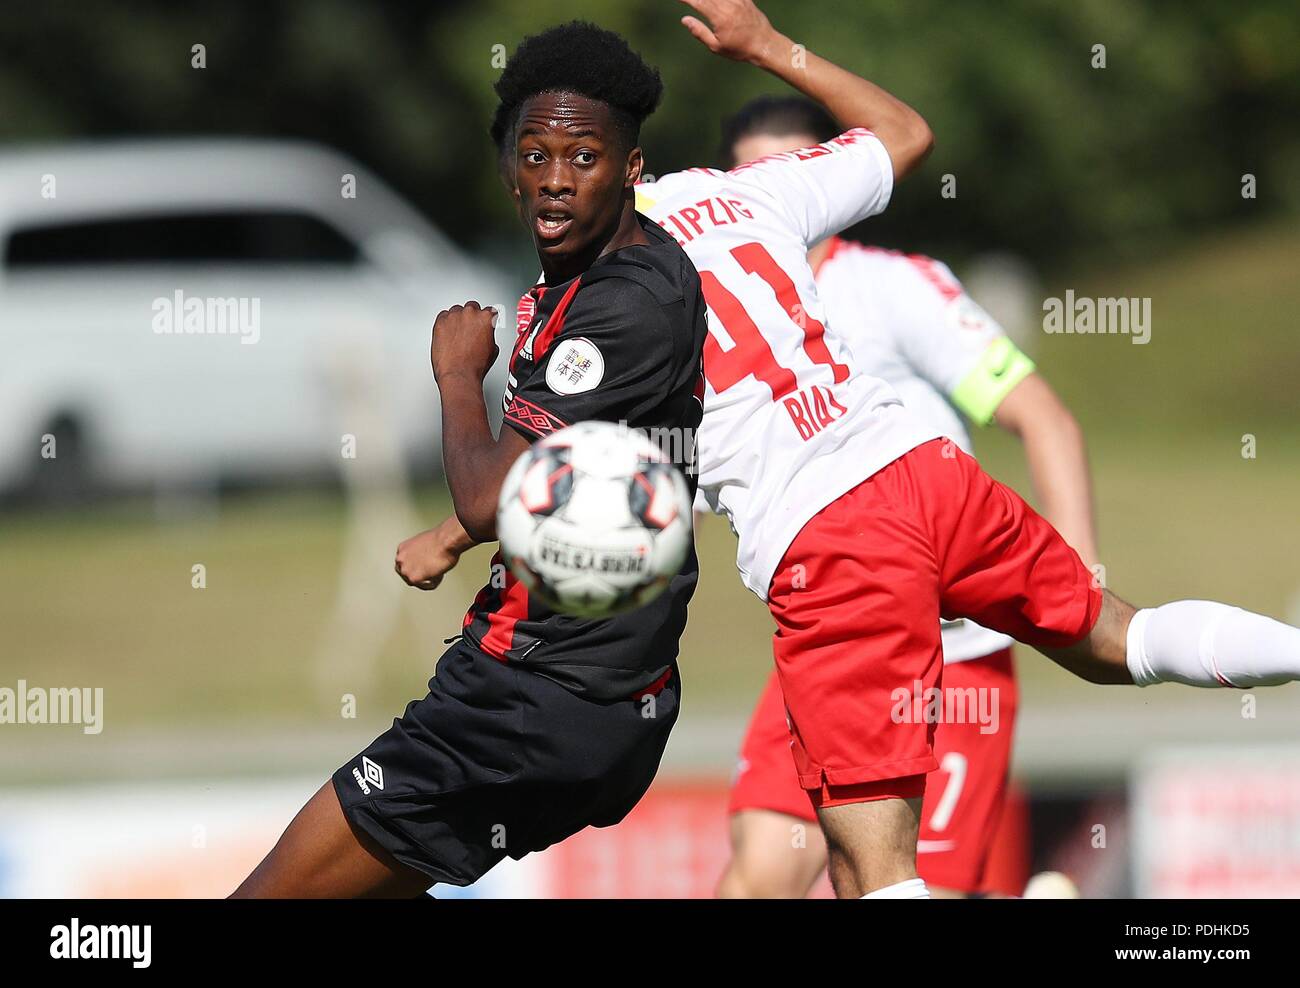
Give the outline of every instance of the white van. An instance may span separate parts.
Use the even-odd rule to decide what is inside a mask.
[[[357,162],[317,146],[295,142],[203,139],[74,144],[0,151],[0,492],[50,478],[84,487],[208,486],[227,477],[261,480],[333,471],[347,451],[364,463],[368,449],[396,442],[406,463],[428,465],[440,456],[437,396],[428,358],[430,327],[438,310],[471,298],[513,314],[516,296],[503,274],[465,255]],[[500,319],[498,344],[508,354],[514,319]],[[505,362],[499,359],[485,390],[500,395]]]

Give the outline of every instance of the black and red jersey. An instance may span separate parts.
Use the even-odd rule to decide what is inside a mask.
[[[532,317],[521,321],[502,404],[505,424],[532,441],[585,419],[608,421],[647,431],[684,471],[694,495],[694,438],[702,417],[702,351],[706,335],[705,306],[698,273],[677,243],[654,222],[638,217],[650,243],[625,247],[600,257],[585,273],[561,284],[538,286],[531,291]],[[488,580],[464,618],[464,634],[477,648],[502,661],[525,665],[574,691],[601,700],[623,699],[664,679],[675,661],[688,603],[698,579],[698,565],[693,547],[682,569],[662,595],[643,607],[608,619],[593,620],[558,614],[530,597],[496,553]]]

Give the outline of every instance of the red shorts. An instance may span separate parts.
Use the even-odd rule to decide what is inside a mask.
[[[785,554],[770,586],[769,607],[777,626],[773,649],[790,725],[799,784],[810,791],[928,773],[938,766],[931,747],[935,721],[929,712],[943,670],[939,619],[967,618],[1031,645],[1050,647],[1077,643],[1093,628],[1103,597],[1081,560],[1052,527],[1011,490],[986,475],[976,461],[947,440],[934,440],[913,449],[823,509],[803,528]]]
[[[983,658],[947,665],[943,671],[943,691],[961,691],[963,703],[954,703],[948,710],[974,712],[976,716],[939,721],[934,734],[934,752],[940,767],[926,777],[917,860],[919,876],[932,885],[965,892],[1006,891],[1005,883],[991,880],[987,867],[1007,802],[1007,781],[1018,695],[1009,648]],[[811,795],[799,785],[791,753],[791,739],[778,680],[774,673],[759,699],[743,743],[740,764],[730,793],[729,814],[749,809],[765,809],[816,822]]]

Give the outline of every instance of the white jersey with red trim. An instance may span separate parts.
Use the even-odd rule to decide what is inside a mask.
[[[705,413],[699,436],[700,486],[711,509],[726,513],[739,540],[737,564],[746,587],[765,600],[774,571],[797,534],[815,514],[886,465],[940,433],[906,411],[894,390],[884,381],[861,373],[841,345],[825,332],[826,314],[806,257],[809,246],[884,209],[892,192],[892,165],[884,145],[868,131],[857,128],[819,146],[769,156],[731,170],[692,169],[637,186],[638,209],[660,224],[684,249],[699,271],[708,307],[709,336],[704,349]]]
[[[981,376],[981,366],[990,354],[990,347],[1007,340],[1002,326],[970,298],[947,266],[931,258],[867,246],[835,237],[814,274],[833,334],[845,345],[860,371],[884,379],[897,391],[908,410],[973,455],[972,442],[959,411],[983,426],[1002,397],[1034,368],[1028,361],[1004,362],[1000,373]],[[942,623],[944,662],[953,663],[983,657],[1012,646],[1014,639],[966,620]]]

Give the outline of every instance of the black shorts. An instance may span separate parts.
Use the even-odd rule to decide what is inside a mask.
[[[667,683],[656,696],[602,703],[583,699],[554,682],[524,668],[499,662],[461,639],[440,658],[426,698],[412,702],[394,725],[332,776],[346,818],[403,863],[427,874],[435,881],[461,886],[474,882],[506,856],[518,858],[562,840],[589,826],[610,826],[620,821],[638,802],[653,780],[679,708],[679,679],[674,668]]]

